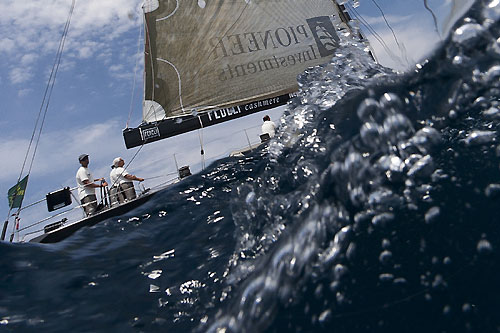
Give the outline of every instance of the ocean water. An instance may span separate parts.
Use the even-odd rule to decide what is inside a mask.
[[[500,102],[500,5],[498,0],[477,1],[436,52],[412,72],[398,75],[369,61],[361,44],[345,38],[332,63],[306,71],[299,79],[303,94],[289,105],[282,119],[277,137],[266,147],[244,158],[227,158],[216,162],[203,171],[158,194],[154,199],[130,213],[84,229],[59,244],[49,245],[0,243],[0,332],[449,332],[500,332],[500,286],[499,250],[500,242],[500,147],[499,138]]]

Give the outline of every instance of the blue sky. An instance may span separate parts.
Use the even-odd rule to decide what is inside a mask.
[[[128,162],[137,150],[125,150],[121,131],[126,125],[128,114],[132,109],[131,126],[136,126],[141,120],[142,86],[142,41],[139,45],[142,0],[78,0],[76,6],[61,66],[53,94],[25,200],[27,204],[44,197],[46,193],[64,186],[75,186],[74,178],[78,165],[77,156],[82,153],[90,153],[90,166],[96,177],[109,177],[110,165],[114,157],[121,156]],[[71,4],[71,0],[1,0],[0,5],[0,62],[0,155],[2,159],[0,176],[0,219],[7,217],[7,190],[16,183],[37,115],[65,21]],[[424,7],[424,0],[378,1],[406,54],[401,52],[373,0],[359,0],[360,6],[355,9],[386,43],[385,49],[369,32],[365,26],[361,25],[362,30],[368,37],[378,59],[383,65],[403,71],[412,67],[435,47],[441,38],[434,28],[432,17]],[[129,171],[146,178],[174,172],[173,156],[175,153],[180,164],[190,164],[195,171],[199,169],[200,156],[198,134],[194,132],[146,146]],[[211,159],[227,155],[230,151],[245,145],[246,139],[243,129],[247,128],[252,140],[257,140],[262,114],[208,128],[203,132],[206,154]],[[439,18],[438,29],[443,36],[451,14],[457,15],[472,2],[471,0],[429,0],[428,4]],[[275,121],[283,111],[279,109],[268,112]],[[138,69],[135,91],[132,95],[136,65]],[[387,54],[386,49],[392,50],[393,54]],[[146,186],[155,185],[147,181]]]

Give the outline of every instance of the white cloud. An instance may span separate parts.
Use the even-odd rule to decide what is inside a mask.
[[[31,89],[22,89],[18,91],[18,97],[24,97],[30,95],[28,94],[34,90]]]
[[[124,70],[123,65],[121,64],[117,64],[119,65],[113,65],[109,67],[110,72],[120,72]]]
[[[31,68],[27,67],[19,67],[12,69],[9,74],[10,81],[14,84],[19,84],[24,83],[30,80],[34,75],[32,72]]]
[[[4,39],[0,39],[0,53],[4,52],[6,53],[10,53],[14,50],[15,46],[15,42],[11,39],[7,38],[2,38]]]
[[[11,82],[15,84],[23,83],[29,80],[33,75],[26,69],[26,65],[35,66],[37,61],[52,59],[58,48],[62,31],[68,15],[71,1],[61,0],[47,1],[43,0],[18,1],[14,0],[1,0],[0,5],[0,31],[9,38],[0,38],[0,55],[11,55],[14,51],[18,54],[25,54],[21,57],[3,57],[2,62],[5,67],[15,68],[10,73]],[[124,33],[140,25],[140,8],[141,0],[87,0],[85,1],[77,1],[65,47],[65,54],[66,64],[71,64],[71,58],[82,59],[89,59],[96,56],[107,63],[112,55],[108,44],[118,38]]]
[[[38,55],[33,53],[28,53],[30,54],[26,54],[21,57],[20,63],[25,66],[30,65],[34,63],[38,57]]]

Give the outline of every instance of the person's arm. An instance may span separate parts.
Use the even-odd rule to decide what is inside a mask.
[[[128,174],[124,176],[127,179],[132,180],[136,180],[140,182],[144,181],[144,179],[139,177],[137,177],[134,175]]]
[[[108,185],[105,181],[101,184],[96,184],[92,182],[89,181],[91,180],[85,179],[87,180],[83,180],[83,182],[84,186],[94,188],[99,188],[104,187]]]
[[[93,180],[95,181],[93,182],[102,181],[102,185],[104,186],[97,186],[100,187],[104,187],[108,185],[107,182],[106,182],[104,177],[102,177],[98,179]]]

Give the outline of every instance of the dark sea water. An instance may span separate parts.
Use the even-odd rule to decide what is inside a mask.
[[[0,331],[5,332],[390,332],[500,332],[500,169],[499,125],[500,121],[500,5],[497,0],[477,1],[436,53],[410,73],[398,75],[369,61],[360,44],[346,39],[330,64],[307,71],[299,78],[303,95],[292,102],[281,121],[278,137],[267,147],[247,157],[222,159],[205,170],[158,194],[153,200],[128,214],[80,231],[58,245],[0,244]]]

